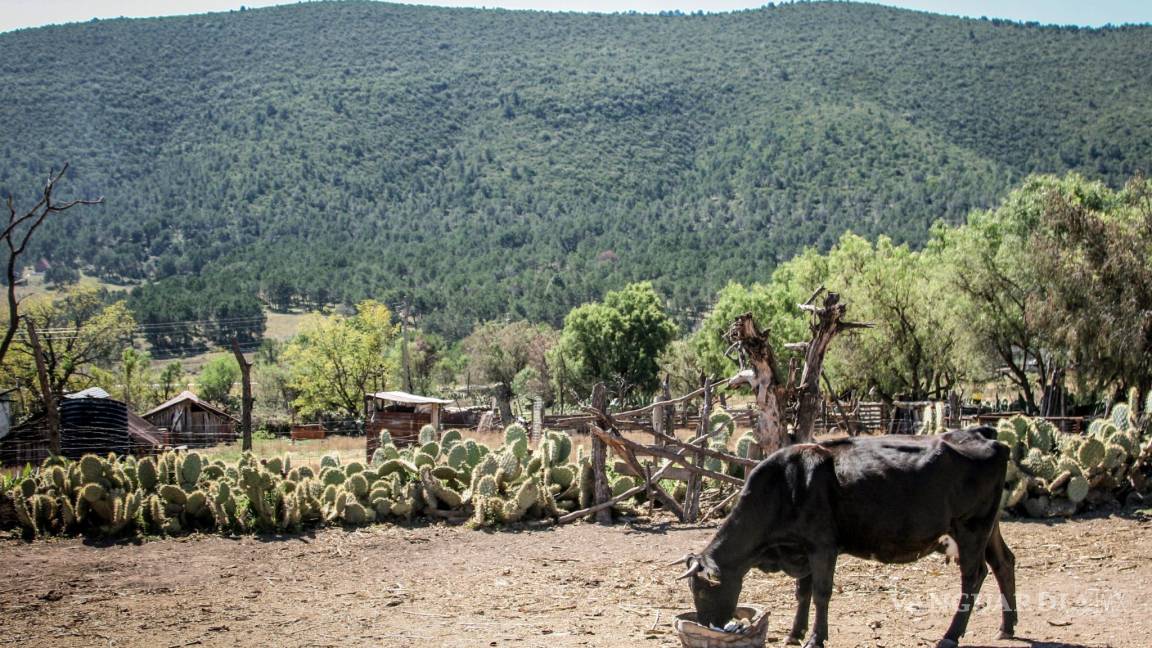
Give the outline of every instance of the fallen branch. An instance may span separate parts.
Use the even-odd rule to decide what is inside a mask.
[[[737,490],[728,496],[706,514],[703,519],[706,520],[721,513],[726,506],[741,493],[741,490]]]
[[[605,501],[581,510],[575,511],[556,518],[555,524],[562,524],[574,521],[582,518],[598,511],[609,508],[620,502],[635,496],[647,489],[647,484],[643,484],[635,487]],[[666,465],[652,475],[652,482],[657,482],[663,475],[666,470],[672,466],[672,463]]]

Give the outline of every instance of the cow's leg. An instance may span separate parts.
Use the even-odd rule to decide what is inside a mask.
[[[988,537],[988,533],[973,533],[970,529],[960,533],[954,533],[953,536],[959,547],[959,560],[961,571],[961,596],[957,610],[944,638],[937,644],[937,648],[956,648],[961,637],[965,633],[971,612],[975,604],[981,586],[988,573],[988,568],[985,562],[985,553]]]
[[[797,607],[792,628],[787,639],[787,645],[799,645],[808,629],[810,607],[812,596],[812,576],[809,574],[796,580],[796,595]]]
[[[1008,639],[1014,637],[1014,631],[1018,618],[1016,607],[1015,574],[1015,557],[1004,541],[997,523],[993,529],[985,553],[985,560],[995,576],[1001,594],[1002,612],[1002,622],[999,639]]]
[[[828,635],[828,609],[833,587],[835,565],[837,557],[835,551],[829,551],[810,554],[811,580],[812,593],[815,605],[815,617],[812,632],[803,648],[824,648]]]

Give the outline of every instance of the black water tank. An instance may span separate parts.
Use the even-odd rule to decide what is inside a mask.
[[[127,408],[124,403],[112,399],[100,398],[83,398],[71,399],[65,398],[60,406],[61,452],[66,457],[77,458],[87,453],[106,454],[110,452],[120,455],[128,454],[130,444]]]

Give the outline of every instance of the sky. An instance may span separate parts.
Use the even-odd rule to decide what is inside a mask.
[[[1152,0],[880,0],[876,3],[947,14],[976,17],[984,16],[1045,23],[1099,26],[1108,23],[1152,23]],[[234,10],[243,5],[249,8],[287,3],[282,0],[0,0],[0,31],[58,23],[86,21],[92,18],[139,17],[186,14]],[[669,10],[718,12],[752,8],[766,4],[766,0],[425,0],[409,4],[429,4],[442,6],[495,7],[563,11],[604,12],[629,11],[653,12]]]

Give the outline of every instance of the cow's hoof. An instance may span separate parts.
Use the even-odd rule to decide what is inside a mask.
[[[999,640],[1009,640],[1014,639],[1015,636],[1013,631],[1006,630],[1002,630],[998,633],[997,638]]]
[[[786,638],[785,643],[787,645],[800,645],[802,638],[796,636],[790,635]]]
[[[945,638],[941,640],[937,643],[936,648],[958,648],[959,646],[958,642],[950,639]]]

